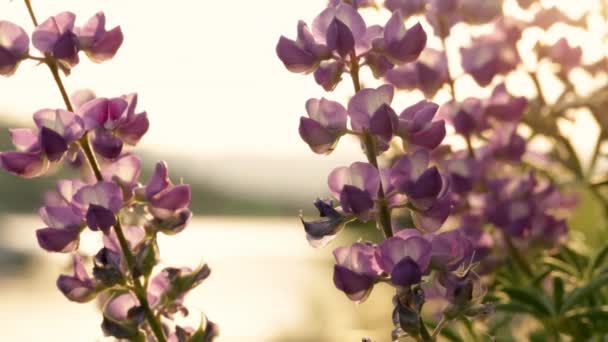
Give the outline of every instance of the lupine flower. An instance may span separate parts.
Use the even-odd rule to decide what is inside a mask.
[[[82,121],[76,114],[63,110],[42,109],[34,114],[34,119],[39,131],[28,129],[11,129],[11,138],[17,150],[13,152],[3,152],[0,156],[3,168],[13,174],[25,178],[33,178],[41,175],[49,168],[49,162],[58,162],[68,151],[71,144],[79,139],[84,132]]]
[[[480,162],[468,155],[468,152],[466,155],[462,154],[457,154],[452,158],[445,161],[444,166],[449,178],[450,187],[450,191],[460,194],[470,192],[473,188],[475,183],[480,175],[482,166]]]
[[[409,202],[415,210],[411,210],[412,217],[417,228],[432,232],[438,230],[448,217],[451,209],[451,204],[447,196],[447,182],[440,174],[437,167],[428,167],[430,159],[428,151],[422,149],[415,152],[410,156],[404,156],[395,162],[391,171],[390,178],[391,183],[394,187],[407,196]]]
[[[470,258],[472,253],[472,245],[468,238],[459,230],[453,230],[434,235],[430,234],[426,235],[431,244],[431,265],[434,269],[454,271]]]
[[[105,157],[111,159],[118,157],[122,151],[124,142],[130,145],[136,145],[149,128],[149,124],[146,112],[139,113],[135,113],[135,109],[137,102],[137,94],[132,94],[110,99],[104,98],[97,98],[83,105],[78,111],[84,120],[86,130],[94,130],[95,134],[92,141],[92,144],[96,152]]]
[[[417,59],[425,47],[427,38],[426,34],[419,23],[408,29],[405,28],[403,16],[399,10],[394,12],[392,16],[385,25],[382,39],[377,39],[373,41],[373,46],[376,51],[380,51],[393,63],[399,65],[411,62]]]
[[[492,33],[473,38],[471,46],[467,48],[461,48],[462,60],[462,66],[465,72],[469,73],[481,87],[488,86],[496,75],[502,74],[506,74],[516,68],[520,61],[520,57],[515,45],[521,33],[516,24],[503,21],[496,22],[494,30]]]
[[[87,224],[91,230],[102,230],[105,234],[109,233],[110,228],[116,224],[116,215],[123,205],[123,194],[121,189],[115,183],[109,182],[99,182],[93,185],[88,185],[81,188],[74,194],[73,201],[74,205],[85,215]]]
[[[476,132],[480,132],[488,127],[487,119],[485,115],[484,106],[482,105],[482,101],[476,98],[468,98],[461,102],[458,102],[454,100],[450,100],[441,106],[437,115],[439,117],[444,118],[450,122],[456,131],[458,133],[464,136],[469,136]]]
[[[439,273],[436,279],[436,285],[440,290],[444,298],[448,300],[451,304],[443,313],[449,316],[461,314],[465,309],[469,308],[472,303],[481,299],[485,295],[486,291],[478,275],[469,268],[463,272],[452,272],[454,273],[445,272]]]
[[[392,137],[397,124],[397,115],[390,106],[394,93],[394,88],[389,85],[383,85],[376,89],[370,88],[362,89],[349,100],[347,112],[351,119],[351,126],[353,130],[359,132],[368,131],[372,134],[380,138],[380,144],[379,149],[382,151],[388,149],[388,143]]]
[[[483,227],[484,222],[483,217],[478,215],[469,214],[462,216],[459,228],[457,230],[461,232],[468,240],[471,244],[472,251],[471,262],[476,262],[482,259],[489,254],[494,247],[494,239],[491,234],[484,230]]]
[[[523,116],[528,104],[526,97],[515,97],[509,94],[504,83],[502,83],[494,88],[491,96],[487,101],[485,105],[485,114],[488,116],[493,117],[500,121],[513,122],[519,121]]]
[[[29,50],[29,37],[25,31],[19,26],[7,21],[0,20],[0,75],[5,76],[10,76],[15,72],[21,60],[27,58]]]
[[[57,280],[57,286],[62,293],[71,301],[78,302],[87,302],[93,299],[96,295],[95,282],[88,274],[84,266],[82,258],[79,254],[74,254],[73,259],[74,276],[61,275]]]
[[[345,222],[345,217],[333,207],[333,204],[331,200],[325,201],[326,200],[317,199],[314,204],[317,209],[318,209],[321,219],[314,221],[304,221],[301,216],[301,220],[304,226],[307,238],[312,247],[318,248],[324,246],[328,243],[344,228]]]
[[[402,139],[410,144],[422,147],[429,149],[433,149],[439,145],[443,140],[446,133],[444,120],[440,120],[432,121],[439,107],[437,104],[423,100],[405,109],[399,116],[397,133]]]
[[[345,66],[342,61],[322,61],[319,65],[314,74],[315,81],[320,85],[327,91],[332,91],[337,85],[341,81]]]
[[[154,173],[146,186],[136,190],[136,196],[146,202],[148,210],[155,218],[161,221],[168,220],[181,215],[190,213],[188,209],[191,199],[191,190],[190,185],[184,184],[174,185],[169,178],[167,164],[163,161],[156,164]]]
[[[424,9],[427,2],[427,0],[387,0],[383,3],[385,7],[392,12],[400,10],[403,16],[407,18],[413,15],[421,13]]]
[[[458,1],[452,0],[430,0],[425,15],[426,20],[431,26],[436,36],[443,38],[449,36],[452,27],[462,20],[462,16],[458,10]]]
[[[123,197],[126,202],[133,196],[134,189],[139,185],[138,181],[141,171],[141,160],[135,154],[124,154],[115,160],[103,166],[101,171],[104,180],[110,182],[114,182],[120,186],[123,192]]]
[[[488,144],[482,154],[491,155],[497,158],[513,161],[520,161],[526,150],[526,140],[516,132],[516,124],[511,123],[509,124],[503,124],[502,126],[495,128]]]
[[[78,246],[79,235],[82,228],[83,218],[81,214],[76,208],[69,206],[44,206],[39,211],[39,215],[47,227],[37,230],[36,234],[39,245],[45,250],[53,252],[73,252]]]
[[[316,42],[306,23],[301,20],[298,24],[298,32],[296,41],[281,36],[276,47],[276,52],[278,56],[289,71],[299,73],[310,73],[316,69],[321,60],[329,58],[329,51],[325,45]]]
[[[182,303],[188,292],[202,283],[211,274],[211,270],[205,263],[194,270],[187,267],[178,268],[166,268],[158,274],[152,278],[147,297],[152,307],[164,307],[162,314],[170,318],[175,313],[185,310]]]
[[[343,212],[353,214],[363,220],[368,220],[371,215],[371,211],[374,207],[374,200],[377,196],[378,191],[380,184],[380,176],[378,171],[372,164],[360,162],[355,162],[349,167],[340,167],[333,170],[328,177],[328,185],[331,192],[334,197],[340,200]]]
[[[36,27],[32,35],[32,43],[39,51],[46,55],[52,56],[58,60],[64,68],[68,70],[79,63],[78,53],[79,49],[79,44],[74,25],[76,17],[74,13],[68,12],[62,12],[57,15],[49,18]]]
[[[347,123],[347,116],[346,111],[343,106],[336,102],[323,99],[311,99],[307,101],[306,108],[309,118],[301,117],[300,121],[299,132],[301,137],[310,147],[316,153],[323,154],[330,153],[334,148],[339,138],[345,132]]]
[[[422,91],[427,98],[432,98],[444,85],[448,80],[448,72],[446,55],[442,52],[427,47],[422,53],[417,61],[412,63],[408,63],[386,72],[386,80],[399,89],[411,90],[418,89]]]
[[[352,52],[359,54],[370,49],[370,42],[366,35],[367,31],[367,27],[364,20],[354,7],[350,5],[341,3],[334,7],[328,7],[315,18],[312,24],[312,32],[316,42],[327,46],[330,51],[335,51],[343,57]]]
[[[463,20],[464,21],[471,24],[483,24],[491,21],[502,14],[503,0],[459,0],[459,9],[462,14]]]
[[[431,258],[431,244],[414,229],[404,229],[395,234],[395,236],[387,239],[380,243],[376,250],[376,257],[378,264],[382,270],[391,276],[391,283],[397,286],[408,287],[420,282],[423,274],[425,274],[429,265]]]
[[[543,58],[548,58],[560,67],[562,71],[566,73],[576,67],[580,66],[582,58],[582,51],[581,47],[571,47],[569,44],[567,39],[561,38],[555,44],[548,46],[539,45],[538,52],[539,57]]]
[[[568,16],[561,11],[556,7],[549,8],[544,8],[538,11],[532,21],[531,25],[537,26],[545,31],[557,23],[561,23],[576,27],[585,28],[586,24],[585,15],[578,19],[573,19]]]
[[[375,255],[375,247],[367,243],[355,243],[349,247],[340,247],[334,250],[334,256],[336,261],[333,278],[335,286],[346,294],[348,298],[358,303],[365,301],[371,292],[375,283],[381,274],[381,270],[377,262]]]
[[[79,46],[80,49],[86,52],[90,59],[98,63],[106,61],[114,57],[114,56],[122,44],[123,40],[123,35],[120,26],[115,27],[108,31],[105,28],[106,19],[104,12],[99,12],[90,18],[84,26],[77,31]]]
[[[329,0],[328,7],[335,7],[342,3],[349,4],[356,8],[375,7],[377,6],[375,0]]]

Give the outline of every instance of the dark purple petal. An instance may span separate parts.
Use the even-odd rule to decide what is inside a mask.
[[[69,12],[62,12],[55,16],[49,18],[37,26],[32,35],[32,43],[37,49],[44,53],[50,53],[62,34],[73,31],[76,14]]]
[[[48,165],[44,159],[42,153],[38,152],[2,152],[0,156],[1,167],[11,174],[25,178],[32,178],[40,176],[48,169]]]
[[[337,85],[341,81],[343,72],[345,68],[344,63],[340,61],[335,61],[329,62],[323,61],[319,66],[314,72],[314,76],[316,83],[320,85],[327,91],[332,91]]]
[[[393,131],[397,124],[397,116],[393,109],[388,105],[384,104],[373,114],[370,120],[370,125],[369,129],[370,133],[378,136],[386,142],[390,141],[393,135]]]
[[[0,20],[0,75],[9,76],[14,73],[21,59],[23,59],[27,54],[29,50],[29,38],[26,32],[19,26],[7,21]]]
[[[347,4],[339,4],[339,6],[326,8],[321,14],[314,19],[312,26],[312,32],[315,39],[322,44],[326,43],[326,39],[330,25],[334,19],[337,19],[346,25],[353,35],[355,42],[360,41],[366,35],[366,25],[362,17],[355,8]]]
[[[319,211],[321,219],[314,221],[305,221],[301,216],[301,220],[304,226],[307,235],[307,239],[311,245],[316,248],[323,247],[337,235],[344,227],[344,216],[334,209],[331,201],[325,201],[319,199],[315,201],[315,205]]]
[[[407,185],[403,190],[414,203],[416,206],[416,200],[433,199],[437,197],[443,188],[443,180],[437,168],[433,166],[423,172],[421,176],[414,182]]]
[[[148,207],[153,216],[159,219],[166,219],[174,215],[177,210],[183,209],[188,207],[191,201],[191,189],[189,185],[184,184],[182,185],[172,186],[154,195],[149,201],[149,205]]]
[[[381,106],[385,104],[390,106],[394,93],[394,89],[392,85],[383,85],[376,89],[370,88],[366,88],[361,90],[354,96],[350,99],[347,112],[351,119],[351,125],[354,130],[360,131],[369,128],[369,122],[371,117]]]
[[[121,188],[116,184],[112,182],[99,182],[93,185],[88,185],[81,188],[73,195],[73,203],[86,213],[86,212],[91,204],[103,207],[109,210],[115,214],[120,210],[123,204],[123,194]]]
[[[416,284],[420,283],[422,276],[421,271],[417,263],[413,259],[409,257],[405,257],[395,265],[391,273],[391,282],[396,285],[406,287]]]
[[[452,230],[435,236],[431,241],[432,247],[432,252],[431,263],[434,268],[444,270],[452,271],[459,267],[464,262],[471,260],[465,260],[471,257],[472,250],[472,246],[469,240],[458,230]]]
[[[347,128],[347,114],[345,108],[339,103],[322,98],[320,99],[309,99],[306,103],[306,109],[309,117],[318,122],[324,127],[332,131],[336,134],[341,133]]]
[[[314,69],[318,62],[318,58],[311,52],[305,50],[294,41],[281,36],[276,47],[276,53],[287,69],[292,72],[301,73],[309,73]]]
[[[516,121],[520,120],[529,103],[525,97],[514,97],[509,94],[504,83],[497,86],[494,90],[486,106],[485,111],[486,115],[492,116],[501,121]]]
[[[42,127],[40,131],[40,141],[43,152],[51,162],[54,162],[60,160],[68,149],[68,146],[66,141],[61,135],[54,131],[46,127]]]
[[[413,144],[430,149],[433,149],[440,145],[446,135],[445,123],[443,120],[433,121],[435,122],[430,123],[430,127],[413,133],[408,136],[408,141]]]
[[[413,222],[417,228],[429,232],[434,232],[439,230],[450,214],[452,205],[446,195],[444,198],[438,200],[428,209],[423,211],[413,210],[411,212]]]
[[[117,223],[116,218],[113,212],[110,210],[101,206],[93,204],[90,204],[86,214],[86,220],[88,227],[95,231],[97,230],[101,230],[105,233],[108,233],[109,229]]]
[[[61,275],[57,280],[57,288],[71,301],[82,303],[90,301],[95,297],[96,293],[93,281],[89,276],[84,267],[82,259],[78,254],[74,254],[74,276]]]
[[[350,213],[361,216],[362,217],[366,217],[369,210],[373,208],[374,204],[372,197],[369,193],[354,186],[349,185],[345,185],[340,195],[340,202],[344,211]]]
[[[299,133],[302,139],[308,144],[312,151],[319,154],[325,154],[330,153],[334,149],[338,136],[334,133],[324,127],[317,121],[305,117],[301,117],[299,129]]]
[[[345,185],[351,185],[366,191],[372,198],[375,198],[378,192],[380,181],[380,176],[378,171],[372,164],[361,162],[355,162],[349,167],[341,167],[333,170],[328,177],[328,186],[335,198],[340,198],[342,190]]]
[[[427,269],[431,258],[431,245],[427,240],[420,236],[413,235],[403,239],[401,236],[394,236],[383,241],[378,247],[375,253],[376,260],[383,271],[390,274],[393,272],[395,266],[401,261],[406,258],[410,258],[415,261],[419,268],[420,272],[424,273]]]
[[[48,228],[44,228],[36,230],[36,236],[40,247],[47,251],[64,253],[71,252],[77,249],[80,231],[76,229]]]
[[[91,46],[86,50],[88,56],[95,62],[100,63],[108,60],[113,58],[122,44],[123,42],[123,34],[120,27],[116,27],[111,30],[106,32]]]
[[[350,53],[354,51],[355,41],[352,33],[348,26],[346,26],[343,22],[336,18],[334,18],[328,27],[326,37],[326,42],[328,49],[337,51],[336,52],[343,58],[350,54]]]
[[[388,58],[396,64],[402,64],[411,62],[415,60],[419,57],[426,45],[427,37],[420,23],[418,23],[406,31],[404,27],[399,28],[399,33],[396,33],[395,37],[390,40],[387,39],[387,31],[385,31],[385,48]],[[400,20],[399,25],[403,26],[403,19],[399,13],[395,11],[392,20]],[[387,30],[389,24],[387,22]],[[399,16],[395,19],[395,16]]]
[[[68,143],[78,140],[84,133],[82,118],[71,112],[59,109],[55,110],[49,109],[43,109],[34,113],[33,117],[35,122],[39,129],[41,129],[45,127],[59,134]]]
[[[366,274],[360,274],[340,265],[335,265],[333,279],[335,286],[346,294],[348,298],[358,303],[365,301],[373,288],[375,282],[375,278]]]
[[[98,130],[92,140],[92,145],[95,151],[100,155],[106,158],[111,159],[115,159],[121,154],[123,146],[123,141],[118,137],[110,133],[103,131]]]
[[[148,183],[145,188],[145,198],[149,200],[155,195],[170,186],[171,182],[168,175],[168,168],[166,162],[161,161],[156,164],[154,172]]]

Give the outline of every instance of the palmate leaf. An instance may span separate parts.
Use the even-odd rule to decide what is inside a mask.
[[[600,288],[608,283],[608,273],[604,273],[590,280],[585,286],[576,288],[566,295],[564,299],[561,312],[567,312],[567,311],[583,301],[587,297],[595,294]]]
[[[543,264],[544,264],[550,267],[551,269],[560,271],[572,276],[578,276],[578,271],[575,267],[564,261],[553,257],[547,257],[543,258]]]
[[[551,304],[551,300],[544,294],[537,290],[529,288],[522,288],[508,287],[501,290],[511,298],[511,304],[516,304],[526,306],[530,309],[525,311],[539,318],[551,316],[553,312],[553,308]]]
[[[608,245],[607,243],[595,256],[591,264],[591,274],[598,269],[603,265],[608,255]]]
[[[571,327],[578,327],[587,326],[589,330],[595,333],[604,333],[608,332],[608,306],[600,306],[602,307],[583,308],[575,310],[571,310],[566,316],[567,321]]]

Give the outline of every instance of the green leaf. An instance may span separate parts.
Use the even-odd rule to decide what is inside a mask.
[[[464,342],[463,338],[453,329],[450,327],[444,327],[440,333],[440,335],[448,340],[455,342]]]
[[[564,261],[556,258],[550,257],[547,257],[543,258],[543,263],[548,266],[555,270],[558,270],[570,275],[575,276],[577,276],[579,272],[576,268]]]
[[[590,280],[585,286],[577,288],[570,292],[565,298],[562,307],[562,312],[566,312],[571,308],[580,303],[588,296],[595,294],[595,292],[603,286],[608,284],[608,273],[606,273],[594,278]]]
[[[608,244],[607,244],[599,251],[593,259],[593,260],[591,264],[591,270],[594,271],[597,269],[601,266],[602,266],[605,260],[608,255]]]
[[[521,304],[529,306],[538,317],[543,317],[550,316],[553,311],[548,298],[541,292],[530,289],[522,288],[508,287],[501,290],[508,295],[512,301],[517,302]]]
[[[420,331],[420,335],[423,341],[431,341],[432,339],[422,318],[419,319]]]
[[[501,312],[517,314],[527,313],[529,314],[536,315],[537,313],[534,309],[527,305],[515,302],[512,302],[508,303],[504,303],[496,304],[494,307],[497,312]]]
[[[564,293],[564,284],[563,280],[559,277],[555,277],[554,279],[553,277],[553,295],[555,312],[560,312],[563,301]]]

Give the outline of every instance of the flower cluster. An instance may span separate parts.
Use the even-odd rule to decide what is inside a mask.
[[[517,1],[520,8],[534,12],[529,21],[505,16],[502,0],[386,0],[381,4],[371,1],[331,1],[312,23],[312,30],[300,20],[297,39],[280,38],[275,51],[287,69],[296,73],[313,73],[315,82],[330,92],[346,77],[352,80],[355,92],[345,105],[326,98],[307,100],[307,115],[300,118],[299,135],[314,153],[327,155],[334,151],[343,136],[350,135],[360,140],[366,160],[332,170],[327,181],[331,198],[319,199],[314,203],[321,217],[316,220],[302,220],[308,240],[313,247],[325,247],[348,223],[374,221],[385,236],[379,242],[363,241],[335,249],[334,285],[356,303],[364,302],[376,284],[385,283],[395,287],[393,339],[408,335],[420,340],[434,340],[448,322],[488,314],[492,307],[483,299],[487,288],[501,288],[497,275],[503,272],[502,266],[513,262],[532,278],[532,272],[526,260],[557,253],[567,240],[567,214],[575,207],[576,197],[565,194],[558,181],[545,166],[551,162],[531,148],[531,140],[541,135],[558,141],[570,157],[557,160],[579,177],[583,174],[574,149],[560,133],[553,115],[560,115],[559,106],[546,103],[537,73],[523,70],[518,44],[528,29],[549,29],[556,21],[583,28],[581,20],[572,19],[555,8],[546,8],[534,1]],[[538,41],[535,50],[539,63],[553,63],[556,76],[566,84],[566,91],[558,100],[566,99],[574,88],[568,79],[570,71],[577,68],[605,70],[605,61],[582,66],[582,51],[563,38],[553,43]],[[452,56],[447,49],[448,39],[457,25],[485,25],[486,29],[458,49],[459,56]],[[538,90],[536,98],[513,95],[507,84],[507,76],[519,72],[529,76]],[[432,298],[447,303],[440,313],[442,318],[432,333],[428,331],[421,312],[423,305]],[[467,77],[491,91],[491,95],[462,98],[456,93],[460,79]],[[398,113],[393,100],[397,90],[415,91],[425,97]],[[362,16],[370,7],[380,11],[383,6],[391,15],[384,26],[366,24]],[[369,67],[377,87],[364,87],[360,77],[360,69]],[[453,58],[460,58],[462,75],[454,79],[449,61]],[[429,25],[435,37],[427,37],[420,20]],[[446,92],[451,99],[435,105],[433,99],[445,98]],[[449,143],[444,138],[454,132]]]
[[[71,253],[73,260],[73,275],[60,275],[56,286],[69,300],[82,303],[98,298],[103,311],[102,329],[106,336],[137,341],[211,341],[218,335],[217,326],[203,316],[199,327],[179,326],[174,319],[190,314],[184,303],[185,295],[204,281],[210,274],[210,268],[204,263],[195,268],[182,267],[158,269],[160,254],[157,238],[159,233],[171,235],[179,233],[186,227],[192,216],[190,209],[191,189],[189,185],[171,182],[166,162],[158,162],[151,177],[143,184],[140,178],[141,160],[126,147],[135,146],[149,129],[147,113],[137,110],[137,93],[111,98],[97,98],[92,93],[78,94],[69,100],[59,74],[60,69],[67,75],[79,60],[78,52],[83,51],[96,63],[111,59],[122,45],[123,37],[120,27],[106,31],[104,14],[99,12],[81,27],[75,27],[75,14],[63,12],[37,25],[32,35],[33,46],[43,55],[39,57],[29,56],[29,37],[22,27],[0,20],[0,70],[3,75],[12,75],[21,60],[30,59],[46,64],[53,74],[66,103],[66,109],[42,109],[33,114],[35,128],[10,129],[10,135],[16,150],[0,153],[0,166],[9,173],[24,178],[40,177],[63,164],[80,169],[83,179],[60,179],[54,189],[45,194],[44,204],[38,212],[46,227],[36,230],[39,246],[48,252]],[[78,253],[81,234],[99,234],[103,241],[101,248],[93,257],[90,267],[86,257]],[[25,1],[36,25],[30,2]]]

